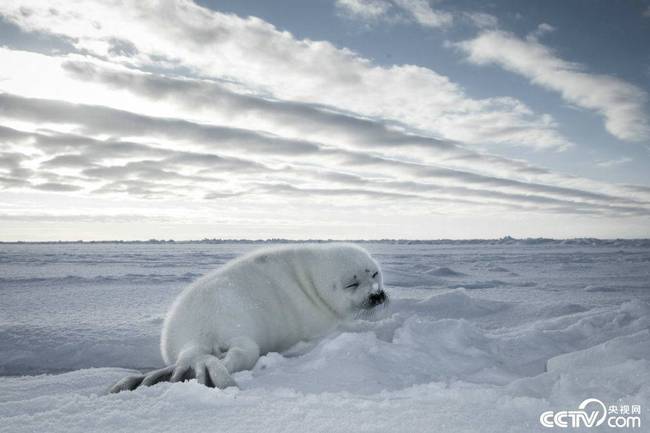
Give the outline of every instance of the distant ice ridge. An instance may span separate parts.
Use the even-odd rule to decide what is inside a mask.
[[[342,240],[328,239],[304,239],[300,240],[292,239],[221,239],[217,238],[196,240],[168,240],[160,239],[138,240],[78,241],[7,242],[0,242],[0,244],[15,245],[67,245],[71,244],[92,245],[112,244],[125,245],[141,245],[151,244],[155,245],[186,244],[225,244],[229,245],[246,244],[266,244],[299,243],[309,242],[314,243],[335,242],[370,243],[400,245],[537,245],[541,244],[554,245],[595,246],[616,246],[650,248],[650,239],[615,239],[581,238],[560,239],[546,238],[516,238],[509,236],[496,239],[378,239],[374,240],[362,239],[346,239]]]
[[[200,252],[178,244],[145,251],[139,265],[115,265],[101,245],[83,268],[62,263],[47,265],[0,265],[3,277],[19,279],[0,283],[0,366],[6,374],[65,373],[18,377],[0,377],[0,432],[129,432],[266,431],[355,432],[359,431],[512,432],[550,431],[537,421],[542,411],[574,409],[588,396],[613,404],[619,401],[644,407],[644,427],[650,400],[650,289],[647,268],[650,252],[628,249],[623,252],[606,247],[544,246],[516,247],[460,245],[442,249],[434,245],[378,245],[369,247],[384,267],[392,300],[389,309],[370,320],[353,321],[318,341],[300,344],[283,354],[271,353],[261,358],[253,370],[234,375],[241,389],[215,390],[191,383],[166,384],[115,395],[103,394],[109,385],[129,372],[122,367],[152,368],[160,365],[158,342],[160,321],[168,304],[187,282],[138,280],[130,285],[125,275],[148,275],[145,263],[157,262],[163,274],[203,273],[211,267],[207,260],[174,268],[174,262],[191,263],[190,256],[211,258],[216,264],[240,251],[241,246],[202,245]],[[86,279],[72,282],[39,280],[24,284],[17,281],[44,272],[65,276],[83,274]],[[454,287],[493,280],[496,275],[504,284],[469,290]],[[110,281],[92,280],[98,275],[115,277]],[[174,273],[163,271],[167,260]]]
[[[201,275],[187,272],[179,275],[175,274],[154,273],[144,274],[126,274],[122,276],[108,276],[100,275],[89,277],[83,277],[75,275],[70,275],[62,277],[4,278],[0,277],[0,285],[6,284],[25,285],[29,285],[37,283],[47,283],[50,285],[57,285],[106,284],[113,284],[120,281],[130,284],[140,284],[145,283],[147,284],[169,282],[190,282]]]

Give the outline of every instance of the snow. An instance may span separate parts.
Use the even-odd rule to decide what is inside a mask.
[[[0,432],[96,432],[301,431],[515,432],[548,431],[537,421],[542,411],[573,410],[586,398],[598,398],[607,404],[624,403],[642,406],[642,429],[647,429],[650,394],[650,244],[637,241],[600,242],[591,240],[566,242],[508,240],[496,243],[445,242],[430,244],[364,244],[382,265],[391,301],[388,308],[369,320],[351,321],[323,339],[299,344],[283,354],[271,353],[261,358],[253,370],[234,374],[240,389],[213,390],[194,383],[164,384],[108,396],[105,389],[135,369],[147,370],[162,366],[158,345],[162,317],[175,295],[198,276],[259,245],[243,244],[0,244]],[[584,431],[607,431],[603,426]]]

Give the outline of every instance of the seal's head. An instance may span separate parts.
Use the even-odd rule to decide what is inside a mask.
[[[379,264],[373,259],[367,251],[360,247],[352,244],[329,244],[326,248],[326,261],[322,269],[327,275],[329,287],[320,289],[321,295],[327,298],[332,307],[342,315],[349,315],[373,309],[388,302],[388,296],[384,290],[382,274]]]

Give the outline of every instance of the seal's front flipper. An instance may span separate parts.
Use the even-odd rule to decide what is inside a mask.
[[[122,379],[113,385],[109,390],[110,393],[118,393],[122,391],[129,390],[133,390],[137,388],[141,384],[146,377],[143,375],[136,376],[129,376]]]
[[[253,340],[247,337],[239,337],[232,339],[229,343],[229,347],[224,359],[223,363],[229,373],[233,373],[245,370],[250,370],[254,367],[260,356],[260,348]]]

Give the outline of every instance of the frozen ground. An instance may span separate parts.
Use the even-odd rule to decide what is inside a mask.
[[[510,243],[414,245],[364,244],[382,264],[392,301],[389,310],[373,321],[355,322],[317,342],[300,345],[283,354],[273,353],[261,358],[253,371],[235,374],[241,389],[211,390],[195,383],[167,384],[106,396],[106,388],[131,370],[161,367],[158,340],[163,315],[175,295],[197,276],[258,245],[196,244],[126,244],[0,245],[0,432],[249,432],[254,431],[339,432],[513,432],[552,431],[539,426],[539,414],[548,410],[573,410],[589,396],[610,404],[641,405],[642,427],[635,431],[650,431],[650,251],[647,243]],[[586,431],[608,431],[604,426]]]

